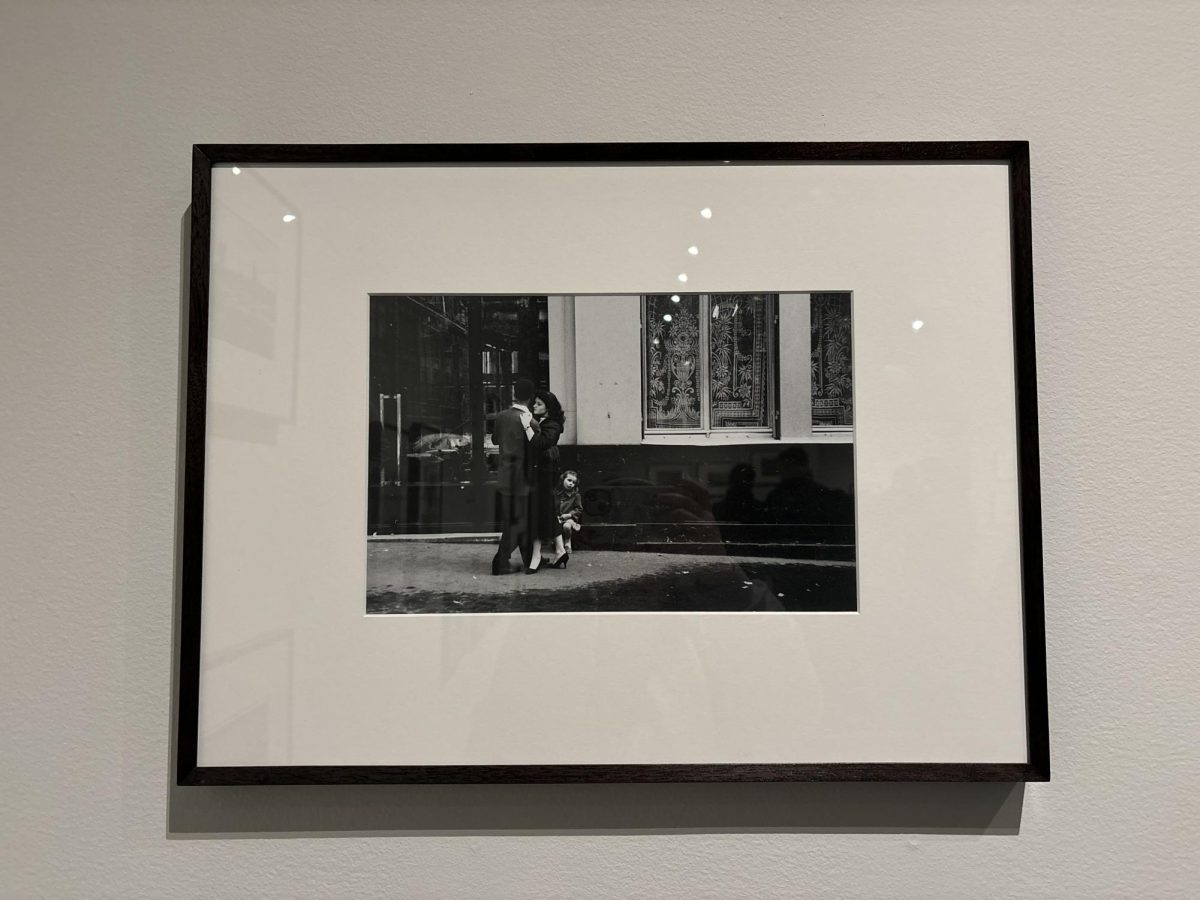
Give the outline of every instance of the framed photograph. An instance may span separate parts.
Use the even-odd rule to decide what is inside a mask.
[[[1028,146],[1022,142],[966,143],[196,146],[193,153],[176,778],[183,785],[316,783],[822,780],[1013,781],[1049,779],[1034,343]]]

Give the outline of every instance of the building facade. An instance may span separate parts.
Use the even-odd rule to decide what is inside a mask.
[[[525,376],[556,393],[567,416],[558,465],[580,473],[585,523],[576,546],[853,558],[853,408],[850,298],[849,294],[744,293],[525,297],[372,297],[369,534],[485,534],[494,531],[494,445],[489,438],[492,416],[511,402],[512,380]]]

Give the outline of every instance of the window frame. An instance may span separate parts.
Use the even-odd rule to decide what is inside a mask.
[[[780,439],[779,388],[779,294],[775,292],[761,292],[767,303],[767,371],[765,376],[767,395],[767,425],[760,427],[726,427],[716,428],[712,426],[712,385],[710,380],[711,338],[711,298],[760,292],[728,292],[639,294],[641,315],[639,332],[641,367],[641,422],[643,439],[686,435],[699,437],[742,435]],[[647,323],[649,298],[653,296],[695,297],[698,302],[698,332],[699,356],[697,378],[698,392],[702,393],[700,403],[700,426],[696,428],[653,428],[648,425],[649,418]]]
[[[807,389],[810,400],[810,409],[808,427],[810,434],[814,436],[841,435],[853,435],[855,431],[855,424],[844,425],[828,424],[817,424],[813,415],[811,404],[814,400],[813,396],[814,384],[810,366]],[[851,371],[851,397],[853,402],[854,364],[854,346],[853,334],[854,308],[853,293],[848,291],[813,291],[806,292],[808,297],[807,312],[811,335],[813,298],[816,293],[843,295],[847,297],[850,321],[851,337],[849,344],[849,348]],[[856,407],[853,407],[852,416],[856,414]],[[811,337],[810,339],[810,355],[811,353]]]

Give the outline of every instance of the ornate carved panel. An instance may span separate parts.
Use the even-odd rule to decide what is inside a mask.
[[[770,355],[770,301],[767,294],[723,294],[711,296],[709,319],[709,372],[711,407],[711,428],[764,428],[769,426]]]

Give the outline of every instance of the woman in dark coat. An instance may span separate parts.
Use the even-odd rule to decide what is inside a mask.
[[[533,472],[530,482],[530,528],[535,539],[528,574],[543,568],[541,549],[544,543],[552,546],[555,538],[560,532],[554,493],[558,478],[558,443],[563,431],[565,416],[561,405],[554,393],[540,388],[536,393],[531,412],[540,425],[532,438],[529,449],[533,460]]]

